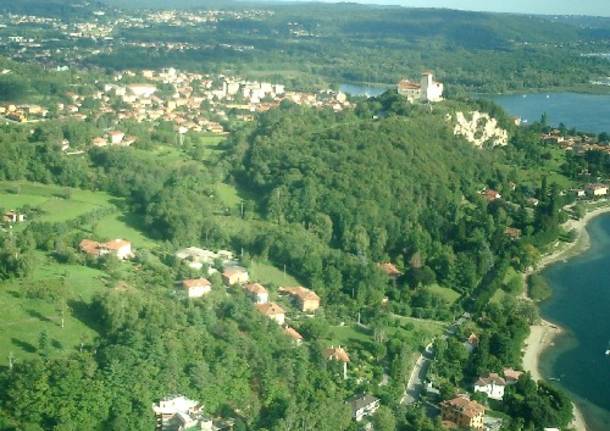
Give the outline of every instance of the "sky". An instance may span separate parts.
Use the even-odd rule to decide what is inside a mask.
[[[522,13],[545,14],[551,15],[558,14],[570,14],[600,16],[610,16],[610,0],[494,0],[349,0],[361,3],[378,4],[396,4],[414,7],[441,7],[455,9],[483,11],[511,12]],[[339,0],[322,0],[325,1],[337,2]]]

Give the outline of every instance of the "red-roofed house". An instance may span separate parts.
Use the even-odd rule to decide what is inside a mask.
[[[293,328],[289,326],[285,326],[284,329],[284,333],[288,336],[293,339],[293,340],[297,345],[301,344],[303,340],[303,336],[297,331]]]
[[[485,407],[480,404],[460,395],[459,397],[441,403],[442,419],[448,422],[453,423],[460,427],[478,430],[484,429],[484,425]]]
[[[228,286],[232,286],[238,284],[243,284],[249,282],[249,275],[246,269],[242,267],[236,266],[225,267],[222,276],[224,283]]]
[[[259,304],[256,305],[257,310],[266,316],[275,321],[279,324],[283,325],[285,321],[285,313],[283,309],[278,305],[272,302],[271,303]]]
[[[133,257],[131,242],[120,239],[116,239],[105,243],[101,243],[91,240],[85,239],[80,242],[80,247],[81,251],[91,256],[98,257],[110,254],[115,255],[118,259],[123,260]]]
[[[393,278],[397,278],[401,276],[402,274],[395,265],[389,262],[385,262],[387,263],[379,263],[378,265],[382,271],[388,275],[388,277]]]
[[[189,298],[199,298],[211,292],[211,283],[207,279],[203,278],[199,278],[197,279],[189,279],[183,280],[182,285],[186,292]]]
[[[339,362],[343,364],[343,373],[344,379],[347,379],[347,365],[350,361],[349,355],[347,353],[341,346],[336,347],[332,346],[324,350],[324,357],[329,361],[334,361]]]
[[[263,304],[268,302],[268,293],[266,289],[260,283],[256,283],[245,284],[244,288],[247,292],[253,299],[255,303],[259,304]]]
[[[288,288],[281,287],[279,290],[280,293],[286,293],[290,295],[295,298],[302,312],[313,312],[317,310],[320,306],[320,299],[318,295],[314,292],[309,289],[300,286],[298,287],[286,287]]]

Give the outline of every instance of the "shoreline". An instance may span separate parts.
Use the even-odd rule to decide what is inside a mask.
[[[563,226],[566,231],[576,230],[576,240],[566,246],[561,247],[559,242],[555,244],[555,250],[543,256],[537,268],[528,269],[524,274],[524,279],[533,274],[538,273],[554,263],[567,260],[584,252],[589,249],[591,242],[586,227],[592,220],[601,215],[610,213],[610,204],[588,211],[583,218],[579,220],[570,219]],[[556,338],[564,332],[563,328],[540,317],[540,322],[530,326],[530,333],[526,339],[523,349],[524,353],[522,363],[524,370],[530,373],[534,381],[543,379],[540,369],[540,357],[547,348],[554,346]],[[574,419],[571,425],[576,431],[587,431],[586,422],[581,410],[573,402],[574,410]],[[525,282],[523,298],[528,299],[527,290],[527,284]]]

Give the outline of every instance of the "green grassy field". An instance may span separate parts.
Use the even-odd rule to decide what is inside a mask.
[[[0,207],[7,209],[17,209],[25,205],[36,207],[43,213],[35,218],[39,221],[54,222],[61,222],[73,219],[96,209],[111,206],[114,198],[103,192],[95,192],[84,190],[18,181],[0,182]],[[67,189],[69,193],[69,198],[60,197]],[[18,193],[11,192],[18,188]]]
[[[38,342],[42,330],[47,332],[50,346],[49,353],[51,357],[77,350],[82,341],[86,343],[93,341],[97,333],[90,323],[92,321],[88,305],[95,294],[104,290],[104,272],[78,265],[63,265],[50,260],[41,253],[37,253],[35,269],[30,278],[12,283],[0,283],[0,306],[3,310],[3,318],[0,322],[0,366],[7,365],[10,353],[17,360],[37,354]],[[25,286],[29,284],[57,282],[63,278],[68,306],[65,312],[65,326],[61,328],[61,314],[56,301],[46,299],[30,298],[23,294]]]
[[[426,286],[426,290],[446,300],[450,304],[455,303],[460,297],[459,293],[449,288],[443,287],[435,284],[427,287]]]
[[[135,248],[153,248],[157,245],[153,240],[149,238],[137,227],[141,225],[141,220],[136,215],[124,215],[118,212],[106,216],[97,221],[95,225],[95,235],[105,239],[110,239],[121,238],[130,240],[133,244]]]
[[[262,284],[273,284],[277,286],[297,286],[301,285],[296,279],[289,274],[284,274],[284,272],[267,262],[253,261],[250,265],[249,270],[250,276],[252,280],[259,282]]]

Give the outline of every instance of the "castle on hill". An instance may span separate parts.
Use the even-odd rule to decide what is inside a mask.
[[[407,98],[411,102],[420,101],[426,103],[433,103],[443,101],[444,84],[435,81],[432,72],[428,71],[423,73],[419,84],[408,80],[402,80],[398,83],[397,88],[399,94]]]

